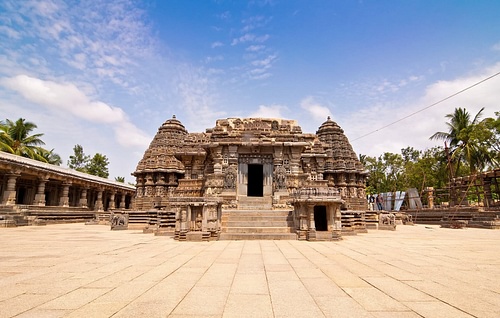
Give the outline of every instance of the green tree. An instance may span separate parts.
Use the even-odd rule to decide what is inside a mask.
[[[90,156],[85,155],[83,148],[81,145],[78,144],[73,147],[74,154],[69,157],[70,159],[68,162],[68,167],[75,170],[83,172],[87,172],[87,166],[90,160]]]
[[[476,128],[471,135],[471,137],[485,155],[482,162],[484,165],[483,169],[492,168],[496,168],[500,167],[500,112],[495,112],[496,118],[486,118],[478,124]]]
[[[416,188],[421,192],[426,187],[431,186],[437,188],[444,188],[448,182],[446,166],[446,157],[443,147],[436,147],[422,151],[416,150],[410,146],[401,150],[401,154],[385,153],[377,158],[361,155],[360,159],[369,173],[367,181],[367,193],[378,193],[385,192],[404,191],[409,188]]]
[[[96,153],[90,160],[87,164],[86,167],[86,172],[93,175],[105,178],[108,178],[109,174],[108,169],[109,161],[107,157],[106,156],[99,153]]]
[[[454,113],[444,116],[450,120],[446,123],[448,127],[448,132],[437,132],[429,138],[432,140],[443,140],[449,143],[452,161],[452,162],[456,164],[454,176],[460,175],[460,166],[465,163],[468,169],[463,172],[467,174],[474,173],[483,169],[484,167],[484,161],[488,156],[484,148],[479,147],[478,140],[471,137],[475,134],[483,108],[476,114],[472,121],[470,115],[465,108],[456,108]]]
[[[364,155],[360,155],[360,161],[364,164],[365,168],[369,173],[369,176],[366,183],[367,187],[367,193],[373,194],[378,193],[389,191],[387,185],[387,181],[386,168],[383,161],[382,161],[381,157],[378,158]]]
[[[119,177],[115,177],[115,181],[123,183],[125,183],[125,177],[117,176]]]
[[[39,147],[39,149],[37,150],[39,153],[46,161],[48,163],[59,166],[62,164],[62,160],[60,156],[56,153],[54,153],[54,149],[49,150],[51,151]]]
[[[4,122],[0,120],[0,150],[25,157],[45,162],[48,162],[44,157],[40,155],[39,146],[46,144],[40,138],[44,135],[40,133],[34,134],[31,133],[37,128],[37,125],[22,118],[20,118],[14,122],[8,119]]]

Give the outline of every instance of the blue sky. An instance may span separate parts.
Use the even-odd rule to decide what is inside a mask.
[[[421,150],[441,143],[427,140],[434,132],[446,129],[444,117],[456,107],[464,107],[473,114],[485,106],[484,117],[500,110],[500,75],[449,100],[398,123],[362,138],[366,134],[408,115],[500,71],[500,1],[277,1],[188,1],[184,0],[144,1],[57,1],[2,0],[0,7],[0,119],[22,117],[37,124],[48,148],[60,154],[66,164],[75,144],[81,144],[87,154],[102,153],[110,159],[110,178],[125,176],[127,181],[134,181],[131,175],[160,125],[174,114],[190,132],[200,132],[215,125],[215,119],[230,117],[279,117],[298,120],[304,132],[314,133],[329,115],[344,129],[356,152],[373,156],[411,146]]]

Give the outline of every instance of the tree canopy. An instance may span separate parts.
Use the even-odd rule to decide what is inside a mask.
[[[81,145],[78,144],[73,147],[74,154],[70,156],[70,160],[68,162],[68,167],[72,169],[105,178],[108,178],[109,174],[108,168],[109,162],[108,158],[104,154],[97,153],[92,157],[88,155],[85,155],[83,148]]]
[[[7,119],[4,121],[0,121],[0,150],[5,152],[52,164],[59,165],[62,163],[60,156],[54,153],[54,149],[50,150],[50,151],[42,147],[45,144],[41,138],[44,135],[41,133],[33,134],[33,132],[37,127],[37,125],[31,122],[27,121],[23,118],[19,118],[18,120],[14,121]]]
[[[495,121],[492,117],[481,121],[480,120],[484,107],[477,113],[472,120],[469,112],[464,108],[456,108],[454,112],[445,116],[450,121],[445,124],[448,126],[448,132],[437,132],[429,138],[434,139],[443,140],[449,144],[449,151],[451,156],[450,169],[454,166],[453,175],[457,176],[461,174],[460,169],[462,168],[464,174],[473,174],[498,165],[498,160],[494,160],[498,153],[495,148],[498,144],[498,138],[495,138]]]
[[[482,108],[473,118],[465,108],[457,108],[454,112],[445,116],[449,121],[445,123],[448,128],[448,132],[437,132],[430,137],[430,139],[446,141],[444,145],[435,147],[421,151],[410,147],[401,149],[401,154],[385,153],[376,158],[360,154],[360,160],[370,174],[367,181],[367,193],[391,192],[411,188],[416,188],[421,192],[427,187],[433,187],[438,190],[446,187],[451,177],[460,177],[491,169],[500,167],[500,112],[495,113],[496,118],[486,118],[481,121]]]

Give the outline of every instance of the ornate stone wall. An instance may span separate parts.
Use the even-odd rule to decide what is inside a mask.
[[[316,134],[304,133],[295,120],[257,118],[230,118],[217,120],[215,126],[204,133],[189,133],[175,116],[163,123],[133,174],[137,181],[136,207],[141,210],[148,210],[158,204],[168,205],[174,202],[180,212],[179,222],[189,222],[177,227],[180,231],[198,230],[202,231],[220,231],[220,211],[231,209],[293,209],[294,201],[292,194],[305,188],[312,189],[319,188],[336,193],[334,201],[330,195],[327,201],[318,200],[317,204],[326,204],[331,226],[337,210],[362,210],[366,209],[365,188],[366,171],[358,159],[342,129],[329,118],[319,128]],[[295,204],[298,216],[304,208],[304,202]],[[254,184],[249,187],[249,173],[263,173],[259,176],[251,175]],[[263,187],[256,195],[250,193],[252,187]],[[182,211],[186,211],[186,220],[182,219]],[[199,216],[187,212],[194,209]],[[299,220],[296,227],[301,228]],[[258,168],[251,172],[249,168]],[[219,217],[214,222],[214,215]]]

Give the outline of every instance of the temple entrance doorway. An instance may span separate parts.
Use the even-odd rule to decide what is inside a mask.
[[[316,231],[328,231],[327,220],[326,206],[314,206],[314,219],[315,223]]]
[[[17,189],[17,193],[16,204],[26,204],[25,200],[26,190],[24,187],[21,187]]]
[[[263,170],[263,164],[248,164],[248,181],[247,196],[258,197],[263,197],[263,181],[264,177]]]

